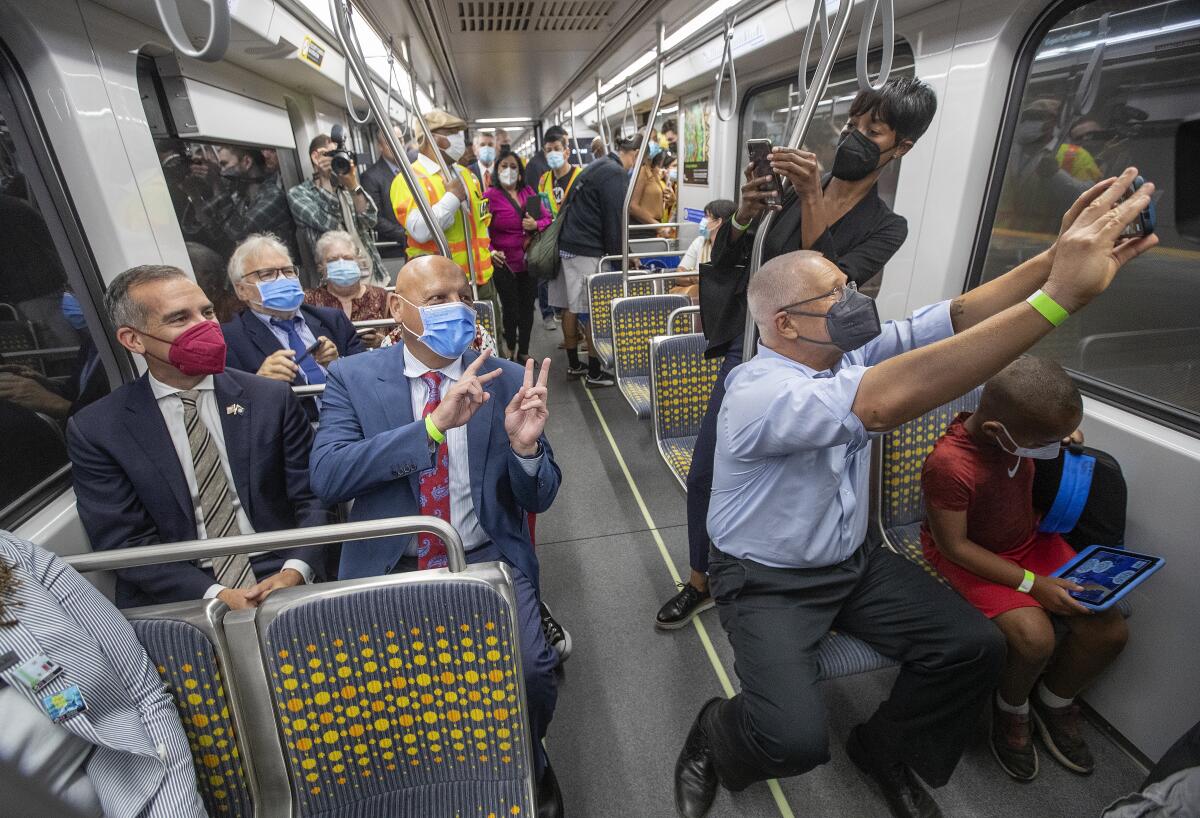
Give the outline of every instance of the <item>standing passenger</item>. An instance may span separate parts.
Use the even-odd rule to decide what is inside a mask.
[[[378,250],[382,258],[405,258],[406,236],[403,226],[399,224],[391,206],[390,193],[393,181],[400,173],[399,163],[382,131],[377,136],[376,143],[380,158],[362,173],[362,185],[376,206],[378,213],[376,228],[378,241],[396,242],[395,246]],[[392,127],[397,144],[403,145],[404,141],[401,130],[397,125]]]
[[[761,189],[771,177],[752,177],[752,166],[748,166],[738,211],[717,231],[710,264],[701,277],[700,304],[709,357],[725,356],[698,432],[688,479],[687,504],[691,577],[657,614],[656,627],[667,629],[681,628],[697,613],[712,607],[707,578],[709,536],[706,526],[711,488],[717,417],[729,372],[741,362],[746,309],[745,291],[751,250],[759,218],[769,208],[779,209],[764,243],[763,262],[786,252],[811,248],[832,261],[858,286],[877,275],[907,238],[906,219],[893,213],[878,195],[876,182],[885,165],[907,153],[928,127],[937,108],[932,88],[914,77],[890,80],[881,91],[860,91],[851,104],[831,172],[821,176],[815,154],[776,146],[771,156],[772,169],[792,184],[779,204],[776,192]]]
[[[543,200],[544,207],[548,208],[553,217],[557,218],[564,202],[581,170],[579,166],[571,164],[566,139],[556,133],[548,132],[543,141],[542,155],[548,168],[536,183],[536,188]],[[555,310],[549,303],[548,281],[540,281],[538,288],[538,299],[545,330],[554,331],[557,327],[555,321]],[[540,156],[536,156],[529,161],[531,165]],[[577,330],[572,329],[570,334],[573,338]],[[530,175],[527,169],[526,178]]]
[[[748,306],[761,335],[757,356],[731,372],[719,418],[713,498],[708,521],[713,596],[733,648],[742,691],[730,700],[712,698],[699,712],[676,764],[676,808],[684,818],[702,817],[713,803],[718,783],[735,792],[770,777],[798,775],[830,760],[817,658],[819,643],[833,628],[857,637],[902,665],[889,697],[868,721],[852,729],[846,746],[850,759],[881,791],[894,817],[935,818],[941,811],[916,776],[933,788],[947,783],[1004,664],[1004,641],[999,631],[957,594],[901,555],[867,541],[871,438],[959,396],[990,377],[1107,289],[1122,264],[1157,243],[1157,236],[1122,241],[1119,234],[1150,203],[1151,183],[1113,210],[1137,174],[1131,167],[1120,178],[1098,184],[1071,207],[1057,243],[1019,267],[955,299],[920,309],[909,319],[880,326],[874,305],[832,261],[811,250],[784,254],[766,263],[748,285]]]
[[[550,167],[546,157],[535,153],[529,160],[525,175],[525,184],[537,189],[540,180],[544,174]],[[543,136],[543,145],[550,141],[560,141],[566,148],[567,142],[567,135],[565,130],[559,126],[555,125],[546,129]],[[571,164],[571,156],[569,150],[566,155],[567,163]]]

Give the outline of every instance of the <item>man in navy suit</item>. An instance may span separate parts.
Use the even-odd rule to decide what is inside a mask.
[[[123,272],[107,288],[106,303],[123,347],[144,357],[149,372],[75,414],[66,429],[79,517],[95,550],[254,533],[330,523],[330,514],[309,489],[307,466],[313,431],[305,413],[287,385],[224,368],[225,348],[212,304],[202,290],[177,267],[143,266]],[[324,566],[323,548],[307,547],[253,555],[217,557],[210,561],[173,563],[118,570],[117,604],[121,607],[219,597],[233,608],[255,607],[275,589],[313,581]]]
[[[404,265],[389,298],[391,313],[402,329],[403,343],[338,362],[329,370],[320,426],[310,461],[313,490],[327,503],[353,500],[352,521],[421,514],[447,518],[461,535],[470,563],[502,560],[513,568],[522,656],[543,815],[561,815],[561,796],[540,744],[551,718],[557,695],[554,672],[558,660],[544,633],[539,606],[538,563],[530,541],[526,512],[545,513],[556,495],[562,477],[546,438],[548,358],[535,383],[533,361],[524,367],[466,350],[475,332],[475,315],[460,267],[442,256],[421,256]],[[446,565],[445,551],[438,537],[421,535],[346,543],[338,578],[365,577]]]
[[[296,385],[325,383],[327,367],[340,357],[355,354],[366,349],[342,310],[306,305],[296,269],[286,247],[275,237],[268,234],[256,234],[245,239],[235,250],[229,261],[229,275],[237,297],[248,307],[222,326],[227,346],[227,365],[231,368]]]

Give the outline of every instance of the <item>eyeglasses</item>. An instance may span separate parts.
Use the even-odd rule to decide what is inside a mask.
[[[262,282],[267,283],[275,281],[280,277],[289,278],[297,278],[297,272],[295,266],[282,266],[284,267],[266,268],[247,273],[248,277],[253,277]]]
[[[793,312],[796,307],[805,304],[826,299],[835,295],[834,304],[846,301],[850,293],[858,290],[856,283],[850,280],[846,284],[834,288],[820,295],[784,306],[778,312]]]

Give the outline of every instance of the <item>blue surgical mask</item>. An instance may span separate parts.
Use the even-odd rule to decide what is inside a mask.
[[[705,221],[701,222],[699,228],[699,235],[706,240],[709,236],[709,225],[706,219]]]
[[[281,276],[273,281],[267,282],[259,282],[257,286],[260,294],[261,306],[267,309],[282,312],[293,312],[298,309],[304,300],[304,292],[298,280]]]
[[[670,181],[673,182],[677,181],[678,176],[678,172],[676,168],[670,168],[667,175]]]
[[[1057,441],[1034,448],[1019,446],[1002,422],[996,421],[1013,448],[1010,450],[998,436],[995,441],[1003,451],[1018,458],[1016,465],[1009,469],[1009,478],[1014,477],[1020,466],[1020,458],[1028,458],[1036,460],[1052,460],[1058,457],[1062,449],[1061,443]]]
[[[425,344],[430,350],[441,357],[453,360],[462,355],[476,336],[476,313],[472,306],[461,302],[449,303],[417,307],[424,329],[418,340]],[[403,300],[413,303],[399,296]]]
[[[362,271],[357,262],[353,260],[336,259],[329,261],[326,265],[326,277],[331,283],[341,286],[350,286],[359,282],[362,276]]]
[[[61,311],[68,322],[75,330],[80,331],[86,329],[86,321],[79,301],[71,292],[64,292],[62,295],[61,306]]]
[[[486,165],[490,165],[494,162],[496,155],[495,148],[492,146],[482,146],[479,151],[478,158],[480,162]]]
[[[560,169],[566,162],[563,152],[559,151],[554,151],[546,154],[547,163],[550,169],[555,170]]]
[[[648,156],[652,159],[658,155],[662,150],[660,145],[655,141],[651,141],[648,146]]]

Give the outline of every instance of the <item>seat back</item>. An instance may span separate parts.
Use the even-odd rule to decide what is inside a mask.
[[[975,411],[981,391],[980,387],[911,421],[884,435],[880,441],[879,496],[879,522],[884,531],[923,521],[925,515],[921,482],[923,465],[934,444],[960,412]]]
[[[498,338],[497,329],[497,324],[494,305],[491,301],[475,301],[474,306],[479,324],[491,334],[494,338]]]
[[[622,287],[622,274],[618,271],[592,274],[588,278],[588,298],[592,335],[598,346],[611,345],[613,340],[611,317],[611,301],[624,295]],[[653,283],[649,281],[635,281],[629,282],[629,296],[641,296],[653,294]],[[605,364],[611,364],[611,360],[605,360]]]
[[[706,342],[703,333],[687,334],[655,337],[651,343],[651,391],[654,409],[653,418],[656,440],[696,436],[722,363],[720,358],[705,359]]]
[[[650,342],[655,336],[668,334],[668,319],[673,311],[690,305],[690,299],[684,295],[667,294],[630,297],[620,297],[613,300],[611,305],[614,354],[617,380],[630,377],[648,377],[650,373]],[[679,327],[687,327],[689,320],[682,317],[676,320]]]
[[[257,632],[294,797],[296,815],[487,816],[533,815],[532,739],[528,728],[512,579],[507,568],[496,563],[472,566],[458,573],[432,570],[276,591],[257,611]]]
[[[218,599],[142,607],[123,611],[175,701],[193,757],[199,791],[209,815],[233,818],[252,818],[257,800],[249,757],[244,746],[240,704],[228,673],[228,650],[220,623],[228,607]]]

